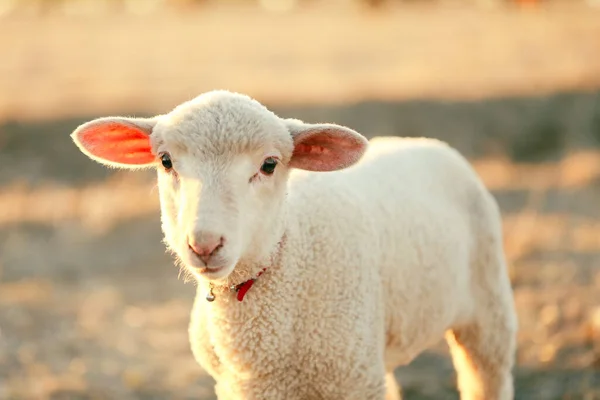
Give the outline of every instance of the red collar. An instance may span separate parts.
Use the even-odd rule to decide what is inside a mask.
[[[237,293],[236,297],[239,302],[243,301],[244,298],[249,289],[253,286],[254,282],[269,268],[265,266],[255,277],[236,285],[230,286],[229,289]],[[206,297],[207,302],[212,302],[215,300],[215,296],[213,292],[213,285],[211,282],[209,285],[209,291]],[[279,257],[282,247],[286,239],[286,235],[284,234],[281,240],[278,244],[278,251],[276,257]],[[270,264],[273,265],[273,263]]]
[[[267,269],[267,267],[265,267],[257,274],[255,278],[250,279],[237,285],[233,285],[228,288],[232,291],[235,291],[237,294],[237,300],[241,302],[244,298],[249,289],[251,288],[258,277],[262,275]],[[216,298],[213,292],[214,287],[213,287],[212,282],[209,286],[209,291],[205,299],[209,302],[213,302]]]
[[[237,292],[237,300],[241,302],[248,291],[253,285],[256,280],[260,276],[267,270],[267,268],[263,268],[256,276],[255,278],[252,278],[233,287],[232,289],[236,292]]]

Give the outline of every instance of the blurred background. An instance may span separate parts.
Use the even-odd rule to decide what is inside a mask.
[[[0,399],[214,399],[211,380],[194,361],[188,345],[187,328],[195,285],[183,282],[161,242],[157,195],[152,173],[108,170],[84,157],[72,143],[68,134],[87,119],[113,114],[144,116],[164,112],[206,90],[227,89],[250,94],[283,116],[348,125],[366,135],[430,136],[445,140],[468,157],[498,200],[504,215],[505,243],[520,321],[516,399],[600,399],[600,0],[387,0],[0,0]],[[444,342],[397,372],[408,399],[457,399],[453,371]]]

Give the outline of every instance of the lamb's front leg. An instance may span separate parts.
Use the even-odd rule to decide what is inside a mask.
[[[268,375],[260,376],[248,379],[241,379],[230,376],[223,376],[217,382],[215,386],[215,390],[218,400],[303,400],[309,398],[304,390],[298,387],[297,382],[293,382],[293,378],[290,373],[289,377],[281,375],[277,377]]]

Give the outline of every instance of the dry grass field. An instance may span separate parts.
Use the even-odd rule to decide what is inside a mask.
[[[178,272],[162,246],[153,174],[110,171],[89,161],[72,144],[68,134],[84,120],[111,113],[143,115],[162,112],[206,89],[225,88],[250,93],[282,115],[348,125],[367,135],[429,136],[444,139],[468,156],[500,203],[504,217],[505,243],[520,321],[516,399],[600,399],[600,9],[553,5],[536,11],[397,5],[382,13],[346,8],[309,7],[290,14],[275,14],[231,5],[143,15],[63,15],[31,16],[24,11],[0,17],[0,355],[0,399],[214,399],[211,379],[196,365],[188,346],[187,329],[195,285],[178,280]],[[451,365],[443,342],[398,373],[408,399],[458,399]]]

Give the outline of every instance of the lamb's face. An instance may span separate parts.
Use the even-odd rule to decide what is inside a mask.
[[[284,230],[282,214],[284,208],[287,177],[290,167],[314,171],[332,171],[347,167],[357,162],[366,149],[367,141],[363,136],[347,128],[331,124],[305,124],[300,121],[281,119],[247,96],[221,91],[206,93],[177,107],[168,114],[147,119],[114,117],[96,119],[80,126],[71,135],[81,151],[93,159],[108,166],[131,169],[149,167],[157,167],[163,227],[166,243],[191,273],[200,278],[218,280],[228,277],[241,261],[262,263],[274,249]]]
[[[163,227],[167,244],[192,273],[208,279],[223,279],[231,273],[240,259],[259,260],[267,256],[275,243],[280,239],[281,231],[279,225],[285,193],[288,166],[293,148],[292,137],[282,121],[254,103],[230,104],[224,108],[218,102],[186,105],[175,110],[158,122],[151,136],[153,152],[159,157],[158,175]]]

